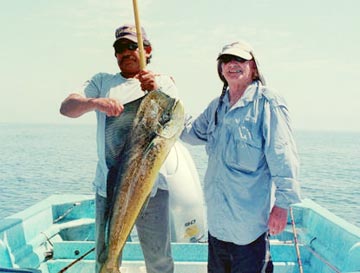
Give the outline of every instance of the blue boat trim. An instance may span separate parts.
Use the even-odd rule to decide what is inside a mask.
[[[13,273],[41,273],[41,271],[36,269],[18,269],[4,268],[0,268],[0,272]]]

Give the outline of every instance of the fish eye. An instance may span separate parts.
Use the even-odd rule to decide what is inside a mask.
[[[160,123],[163,124],[168,123],[166,122],[170,121],[170,114],[166,112],[167,113],[165,113],[161,116]]]

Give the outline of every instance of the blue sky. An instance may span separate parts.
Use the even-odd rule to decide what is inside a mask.
[[[216,71],[216,58],[223,45],[238,40],[244,40],[252,44],[258,54],[268,85],[283,94],[288,103],[295,129],[347,130],[360,131],[360,99],[358,83],[360,76],[360,20],[358,15],[360,0],[331,1],[327,0],[255,0],[251,1],[231,0],[216,1],[200,0],[138,0],[141,21],[153,45],[153,59],[149,69],[158,72],[173,75],[187,111],[195,116],[201,112],[211,100],[221,92],[221,84]],[[0,19],[1,38],[0,49],[0,69],[1,81],[0,122],[37,123],[95,123],[94,114],[88,114],[76,120],[63,117],[59,114],[60,103],[69,94],[97,72],[118,72],[112,46],[115,28],[127,22],[134,22],[131,0],[64,0],[60,1],[46,0],[5,0],[1,2]]]

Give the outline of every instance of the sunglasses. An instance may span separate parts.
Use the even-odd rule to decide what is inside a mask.
[[[234,60],[235,61],[242,63],[243,63],[249,60],[247,60],[243,58],[233,55],[232,55],[224,54],[226,55],[222,55],[219,59],[221,60],[221,62],[225,63],[229,63],[229,62]]]
[[[133,42],[128,42],[130,43],[119,43],[115,44],[114,49],[115,47],[115,52],[118,53],[122,53],[126,50],[134,51],[138,48],[138,44]]]

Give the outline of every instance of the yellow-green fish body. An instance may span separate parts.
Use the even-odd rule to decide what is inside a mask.
[[[123,159],[119,171],[119,177],[118,186],[114,195],[114,204],[112,211],[108,240],[109,240],[107,258],[101,269],[100,273],[119,273],[119,256],[131,231],[142,208],[149,196],[153,187],[159,171],[171,148],[178,138],[182,130],[184,122],[184,110],[182,104],[179,100],[172,98],[160,91],[153,91],[146,95],[142,101],[136,114],[131,132],[125,146],[125,151],[122,155]]]

